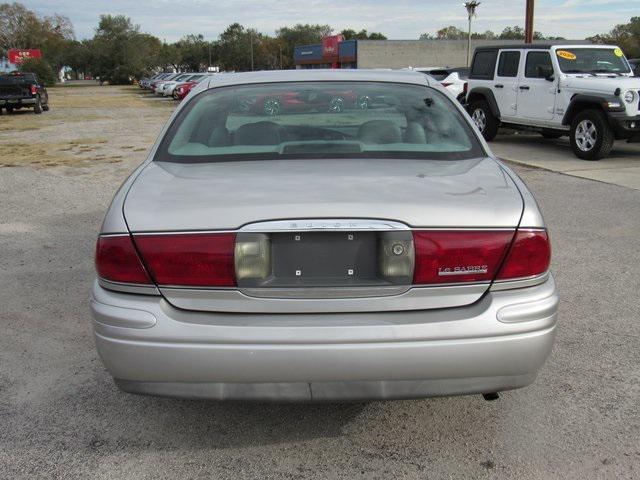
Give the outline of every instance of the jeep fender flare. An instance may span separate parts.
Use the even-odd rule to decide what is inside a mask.
[[[618,97],[614,95],[599,95],[577,94],[572,97],[572,98],[562,119],[562,125],[570,125],[573,118],[578,112],[586,108],[598,108],[604,111],[607,115],[611,112],[622,112],[626,111],[622,100]],[[609,107],[610,102],[620,103],[621,107]]]
[[[470,90],[467,97],[467,104],[470,105],[474,101],[482,99],[486,100],[490,106],[491,112],[497,119],[501,118],[500,111],[496,100],[493,92],[490,88],[484,87],[477,87]]]

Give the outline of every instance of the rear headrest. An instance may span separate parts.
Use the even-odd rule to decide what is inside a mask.
[[[361,125],[358,132],[358,137],[362,142],[370,144],[379,144],[402,143],[402,133],[398,125],[391,121],[387,120],[372,120]]]
[[[265,121],[253,123],[243,125],[236,130],[234,138],[235,145],[276,145],[281,143],[281,133],[280,128],[276,123]]]

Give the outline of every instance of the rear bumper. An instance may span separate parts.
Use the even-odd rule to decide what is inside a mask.
[[[195,313],[176,310],[159,297],[122,294],[107,291],[96,285],[92,305],[97,349],[106,367],[121,388],[131,392],[193,398],[305,401],[316,400],[364,400],[406,398],[492,392],[522,387],[531,383],[551,351],[554,340],[558,298],[552,277],[543,285],[518,290],[489,292],[482,300],[471,306],[444,310],[358,314],[288,315]]]
[[[0,98],[0,107],[12,106],[11,107],[26,105],[33,106],[36,102],[36,98]]]

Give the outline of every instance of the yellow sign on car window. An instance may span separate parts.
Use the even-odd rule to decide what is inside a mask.
[[[576,60],[576,58],[577,58],[575,54],[571,52],[563,50],[558,50],[556,53],[558,57],[568,60]]]
[[[614,51],[615,56],[620,57],[624,56],[623,55],[623,51],[619,48],[615,48]]]

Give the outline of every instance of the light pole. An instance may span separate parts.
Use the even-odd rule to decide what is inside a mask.
[[[472,19],[476,14],[476,9],[482,3],[475,0],[471,1],[468,1],[463,4],[467,11],[468,15],[468,33],[467,56],[467,66],[470,66],[470,61],[471,39],[471,31]]]

